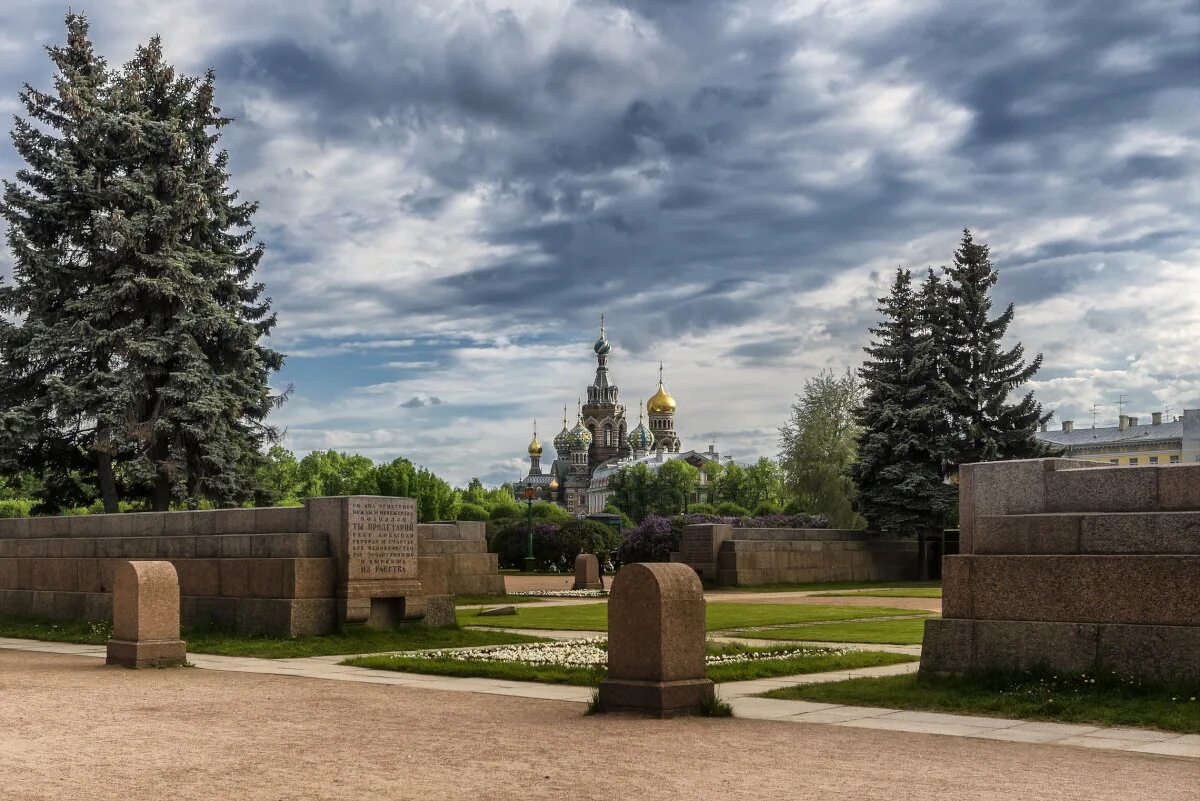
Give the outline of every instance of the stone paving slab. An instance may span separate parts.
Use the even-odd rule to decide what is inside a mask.
[[[1200,759],[1200,736],[1128,728],[1110,728],[1049,722],[1025,722],[1006,719],[781,700],[753,697],[746,691],[767,681],[773,686],[840,680],[849,675],[880,675],[880,670],[915,669],[914,663],[857,670],[721,684],[718,692],[730,702],[736,716],[790,723],[826,724],[853,728],[889,730],[1018,742],[1063,745],[1124,752]],[[475,678],[459,678],[358,668],[336,664],[346,656],[331,656],[275,660],[190,653],[189,661],[199,669],[306,677],[321,679],[587,703],[592,698],[593,688]],[[106,652],[97,646],[0,638],[0,648],[103,658]]]

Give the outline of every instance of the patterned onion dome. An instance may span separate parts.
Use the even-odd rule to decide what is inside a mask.
[[[654,436],[650,430],[646,427],[643,421],[641,412],[639,409],[639,424],[628,434],[628,441],[630,446],[635,452],[640,451],[649,451],[653,445],[654,441]]]
[[[566,453],[570,449],[571,431],[567,423],[566,408],[564,406],[563,426],[561,431],[555,437],[553,441],[554,447],[557,453],[561,455]]]
[[[570,434],[570,442],[569,444],[572,449],[580,449],[589,447],[592,441],[592,436],[589,430],[583,424],[581,419],[572,430]]]
[[[601,319],[600,334],[598,339],[593,346],[594,352],[598,355],[607,355],[611,350],[611,346],[606,336],[604,320],[604,316],[602,314]]]

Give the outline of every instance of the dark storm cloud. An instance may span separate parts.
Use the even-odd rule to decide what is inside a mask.
[[[241,3],[213,0],[199,11],[179,6],[206,26],[163,31],[168,54],[196,68],[215,66],[221,105],[239,121],[226,130],[237,187],[264,201],[258,227],[269,248],[263,271],[290,345],[314,350],[362,339],[454,332],[419,358],[444,370],[459,349],[491,336],[514,342],[562,341],[608,311],[615,344],[641,355],[670,339],[736,337],[706,353],[742,366],[768,365],[833,341],[845,362],[855,361],[875,312],[875,279],[902,263],[915,273],[947,263],[963,225],[984,232],[1001,275],[996,304],[1018,303],[1017,336],[1028,306],[1064,297],[1087,309],[1099,299],[1130,298],[1151,265],[1195,263],[1199,145],[1200,7],[1192,0],[969,3],[937,2],[821,3],[806,11],[752,0],[598,0],[505,10],[488,3],[316,3],[302,14],[290,2],[263,2],[249,20]],[[50,70],[38,45],[61,40],[61,6],[46,2],[29,15],[0,8],[0,83],[11,98],[22,79],[46,86]],[[95,16],[100,49],[118,63],[151,32],[138,8],[116,1]],[[1113,349],[1093,359],[1060,331],[1044,333],[1048,379],[1069,380],[1076,370],[1123,370],[1127,360]],[[1095,310],[1082,325],[1128,339],[1131,353],[1151,326],[1114,325],[1112,310]],[[437,405],[428,388],[412,386],[385,407]],[[16,156],[0,146],[0,173],[12,175]]]

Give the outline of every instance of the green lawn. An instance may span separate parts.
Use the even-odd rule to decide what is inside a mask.
[[[970,714],[1028,720],[1043,720],[1111,726],[1151,727],[1176,732],[1200,734],[1200,686],[1164,688],[1099,676],[1094,684],[1078,676],[1048,672],[939,679],[910,675],[856,679],[813,685],[801,685],[770,691],[764,697],[851,705]]]
[[[740,587],[706,587],[709,592],[784,592],[831,591],[841,591],[862,589],[869,590],[880,590],[892,588],[940,588],[940,581],[895,581],[883,582],[821,582],[799,583],[780,583],[756,585]]]
[[[744,636],[757,639],[855,643],[895,644],[899,645],[918,644],[922,643],[925,618],[906,619],[810,625],[744,632]]]
[[[533,603],[541,602],[550,599],[544,597],[516,595],[460,595],[455,598],[455,606],[472,605],[503,605]]]
[[[475,631],[453,628],[434,629],[417,626],[393,631],[353,628],[338,634],[290,638],[242,635],[209,631],[183,631],[182,636],[189,652],[267,658],[284,658],[367,653],[386,651],[479,646],[541,641],[541,638],[503,632]],[[57,622],[0,616],[0,636],[47,641],[102,645],[111,637],[111,624],[107,622]]]
[[[941,587],[911,587],[909,588],[899,588],[851,591],[825,592],[815,594],[815,597],[872,597],[927,598],[940,599],[942,595]]]
[[[588,686],[595,686],[606,676],[606,669],[541,665],[536,666],[510,662],[467,662],[451,659],[427,659],[388,655],[349,658],[343,664],[369,668],[460,677],[475,677]],[[717,683],[752,679],[842,670],[915,661],[915,657],[898,654],[861,651],[843,653],[828,650],[788,659],[709,666],[707,676]],[[789,647],[767,648],[709,643],[709,654],[724,654],[748,652],[787,651]]]
[[[921,615],[920,610],[908,610],[880,607],[860,607],[802,604],[748,604],[711,602],[706,605],[707,627],[709,631],[735,628],[881,617]],[[493,617],[479,617],[474,610],[458,610],[459,625],[533,629],[602,631],[607,630],[607,603],[520,608],[515,616]]]

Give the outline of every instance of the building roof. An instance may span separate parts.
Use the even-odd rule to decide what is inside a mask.
[[[1184,425],[1182,420],[1154,424],[1130,426],[1123,430],[1118,426],[1094,428],[1077,428],[1070,432],[1061,430],[1040,432],[1036,435],[1039,440],[1064,447],[1079,448],[1107,445],[1133,445],[1147,443],[1182,441],[1184,434]]]

